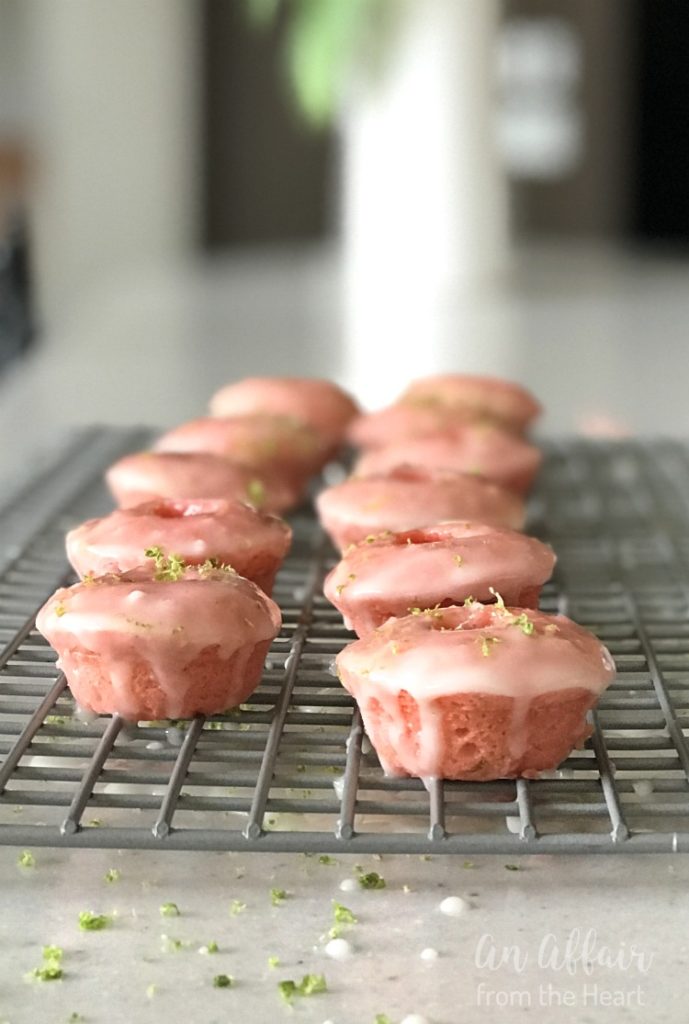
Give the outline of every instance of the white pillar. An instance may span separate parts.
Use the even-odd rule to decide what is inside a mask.
[[[452,326],[451,307],[464,296],[501,279],[509,257],[506,180],[496,149],[494,126],[494,52],[499,11],[498,0],[400,0],[400,25],[380,75],[358,75],[343,114],[343,219],[348,381],[371,402],[381,401],[415,372],[431,372],[448,362]]]
[[[28,24],[34,89],[31,133],[35,160],[31,213],[35,261],[41,311],[49,325],[74,309],[91,290],[105,287],[120,275],[175,258],[192,246],[197,230],[198,208],[197,166],[198,134],[197,6],[193,0],[22,0]]]

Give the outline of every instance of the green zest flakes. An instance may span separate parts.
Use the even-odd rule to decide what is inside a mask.
[[[43,724],[46,725],[62,726],[68,723],[70,720],[69,716],[57,715],[49,715],[45,717]]]
[[[63,951],[60,947],[53,945],[44,946],[42,952],[43,961],[42,965],[32,970],[28,977],[42,982],[60,980],[63,976],[63,972],[61,964],[63,956]]]
[[[210,558],[198,566],[197,570],[200,576],[204,577],[208,576],[211,572],[222,572],[230,576],[237,575],[237,573],[233,566],[228,563],[222,563],[216,558]]]
[[[160,906],[159,911],[161,916],[168,917],[175,917],[180,916],[180,911],[176,903],[172,902],[166,902]]]
[[[219,947],[216,941],[212,940],[205,945],[199,948],[198,952],[203,955],[209,955],[218,953]]]
[[[253,479],[247,484],[246,492],[250,503],[257,508],[262,507],[265,502],[266,494],[264,483],[257,479]]]
[[[483,636],[479,638],[482,656],[487,658],[492,652],[493,646],[500,643],[501,641],[500,637],[489,636]]]
[[[271,969],[275,969],[280,963],[279,957],[275,956],[269,956],[268,959],[268,967]]]
[[[345,906],[334,900],[333,901],[333,914],[335,922],[339,924],[348,924],[352,925],[357,923],[357,918],[351,910]]]
[[[384,878],[374,871],[366,873],[360,874],[358,878],[358,882],[362,889],[371,890],[378,890],[383,889],[387,886]]]
[[[119,881],[121,876],[119,870],[115,868],[111,868],[105,873],[104,880],[108,883],[113,883]]]
[[[320,864],[329,866],[334,865],[337,863],[336,859],[329,855],[323,854],[318,857],[318,861]]]
[[[218,974],[213,979],[213,987],[218,988],[230,988],[234,986],[234,979],[232,976],[225,974]]]
[[[29,850],[24,850],[19,856],[17,860],[18,865],[23,868],[32,868],[37,864],[34,856]]]
[[[342,593],[347,586],[356,579],[356,575],[352,573],[349,573],[345,582],[336,586],[335,588],[337,596],[341,596]]]
[[[240,914],[246,910],[246,903],[236,899],[231,903],[229,912],[231,916],[236,916]]]
[[[145,550],[144,554],[146,558],[153,559],[155,564],[155,570],[154,579],[159,582],[173,582],[177,581],[183,577],[186,569],[186,561],[178,555],[171,553],[168,557],[160,547],[152,547]]]
[[[521,629],[524,634],[530,637],[534,632],[534,624],[525,611],[518,615],[513,614],[509,612],[505,605],[504,600],[498,591],[491,587],[489,589],[495,598],[496,609],[506,616],[510,625],[514,625]]]
[[[302,996],[306,997],[327,991],[327,983],[324,975],[320,974],[310,974],[303,976],[301,982],[296,983],[292,980],[283,980],[278,983],[278,990],[281,996],[287,1003],[291,1003],[292,999],[296,996]]]
[[[288,893],[284,889],[272,888],[270,891],[271,902],[273,906],[278,906],[282,904],[288,897]]]
[[[99,931],[108,927],[111,922],[110,916],[96,914],[91,911],[83,911],[79,913],[79,926],[81,930],[88,931]]]
[[[518,626],[526,636],[531,636],[534,632],[534,625],[533,621],[529,619],[527,613],[523,613],[518,616],[513,617],[512,625]]]
[[[34,969],[30,973],[30,977],[42,982],[60,980],[63,976],[63,971],[59,963],[50,961]]]

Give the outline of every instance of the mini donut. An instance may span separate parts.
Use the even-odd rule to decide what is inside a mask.
[[[275,576],[289,549],[292,533],[290,527],[281,519],[258,511],[244,503],[222,499],[160,499],[128,509],[115,511],[103,518],[89,520],[67,533],[66,546],[69,561],[80,577],[122,573],[143,565],[153,574],[154,562],[144,554],[147,550],[156,549],[177,553],[187,565],[202,564],[210,560],[231,565],[239,574],[253,581],[266,593],[271,594]]]
[[[443,470],[427,470],[421,467],[402,466],[387,474],[361,478],[352,477],[342,483],[322,491],[316,500],[317,510],[323,527],[340,550],[382,531],[402,532],[444,521],[462,519],[479,521],[491,525],[520,529],[524,522],[524,504],[519,497],[480,477]]]
[[[590,633],[563,616],[550,616],[537,611],[476,604],[430,610],[387,622],[382,627],[343,649],[335,660],[341,683],[358,702],[368,735],[387,774],[462,780],[484,780],[533,776],[556,767],[591,733],[585,715],[615,676],[615,665],[607,649]]]
[[[349,442],[355,447],[363,449],[375,449],[450,433],[466,423],[466,418],[450,409],[425,405],[395,404],[371,413],[360,415],[350,423],[347,434]]]
[[[421,529],[371,537],[345,551],[342,559],[325,580],[324,595],[343,615],[346,626],[362,636],[383,624],[388,618],[407,616],[412,609],[461,604],[470,598],[486,603],[502,599],[509,605],[537,608],[541,586],[551,577],[556,558],[552,550],[540,541],[511,530],[464,522],[446,522]]]
[[[215,454],[201,453],[152,452],[146,451],[124,456],[106,471],[106,481],[115,500],[120,508],[127,508],[160,498],[181,499],[221,498],[246,502],[267,512],[281,513],[295,507],[301,500],[303,490],[278,475],[268,475]]]
[[[450,409],[471,419],[486,418],[502,424],[517,432],[523,432],[542,412],[541,406],[527,390],[516,383],[498,378],[460,374],[445,374],[425,377],[412,382],[400,398],[402,404],[421,405]]]
[[[487,424],[464,424],[451,431],[423,438],[397,442],[365,453],[355,465],[354,474],[360,476],[383,473],[403,464],[411,464],[478,474],[518,493],[525,494],[532,484],[542,459],[540,450],[517,436],[495,426]]]
[[[343,439],[347,425],[358,413],[358,407],[354,400],[335,383],[325,380],[312,378],[260,377],[246,379],[226,385],[213,396],[209,409],[214,416],[231,417],[259,413],[287,416],[311,425],[326,439],[331,450],[338,448]]]
[[[150,578],[138,571],[92,578],[55,592],[37,615],[37,627],[59,654],[58,663],[78,704],[98,714],[119,714],[130,721],[181,718],[220,713],[248,699],[259,683],[266,654],[282,622],[278,606],[254,584],[230,570],[199,567],[186,568],[170,559],[169,573]]]
[[[326,463],[328,455],[324,442],[313,427],[289,417],[256,414],[226,418],[204,417],[182,424],[163,435],[154,445],[154,450],[162,452],[204,452],[224,456],[239,464],[250,466],[260,473],[278,474],[300,487]]]

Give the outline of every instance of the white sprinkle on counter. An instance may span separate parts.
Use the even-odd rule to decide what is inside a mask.
[[[356,891],[357,887],[357,883],[355,879],[351,878],[346,878],[341,881],[339,885],[339,889],[344,892],[351,892]]]
[[[400,1024],[430,1024],[427,1018],[421,1015],[417,1014],[411,1014],[404,1017]]]
[[[336,938],[329,941],[324,948],[325,954],[335,960],[342,961],[346,960],[351,956],[353,951],[351,945],[347,940],[340,938]]]
[[[440,912],[448,916],[454,917],[458,917],[462,915],[468,906],[465,901],[457,896],[444,898],[439,905]]]
[[[425,961],[430,962],[437,960],[439,955],[438,951],[436,949],[429,947],[422,949],[420,954],[420,958]]]

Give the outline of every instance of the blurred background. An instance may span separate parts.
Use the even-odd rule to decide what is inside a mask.
[[[29,440],[77,421],[172,423],[201,412],[210,393],[226,380],[258,372],[335,376],[373,407],[393,398],[409,378],[442,369],[503,374],[533,387],[546,406],[544,432],[684,433],[689,426],[685,387],[689,309],[689,14],[681,0],[0,0],[0,424]]]

